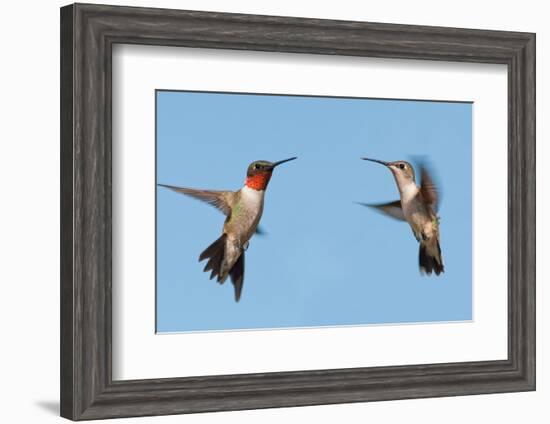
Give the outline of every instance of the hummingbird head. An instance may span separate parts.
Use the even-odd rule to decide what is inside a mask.
[[[362,158],[363,160],[367,160],[373,162],[379,163],[389,168],[397,182],[399,186],[405,185],[411,182],[415,183],[415,174],[414,169],[411,164],[405,161],[386,162],[379,160],[367,158]]]
[[[255,190],[261,191],[266,189],[272,174],[274,168],[283,163],[296,159],[296,157],[291,158],[275,162],[271,162],[263,160],[255,161],[250,164],[247,170],[247,174],[245,182],[245,186],[249,187]]]

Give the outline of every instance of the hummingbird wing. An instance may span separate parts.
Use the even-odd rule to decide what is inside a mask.
[[[255,234],[260,236],[264,236],[268,234],[267,233],[264,229],[264,228],[259,225],[257,225],[255,230]]]
[[[406,221],[405,217],[403,213],[400,200],[399,200],[388,203],[374,204],[361,203],[360,201],[358,204],[368,207],[374,208],[374,209],[387,215],[395,219]]]
[[[185,194],[210,204],[218,209],[227,216],[231,214],[231,209],[235,201],[235,193],[228,191],[205,190],[173,186],[162,184],[158,184],[158,185],[172,190],[179,193]]]
[[[439,205],[439,198],[440,198],[437,187],[433,179],[425,166],[420,166],[421,176],[421,184],[420,191],[424,199],[433,211],[437,212]]]

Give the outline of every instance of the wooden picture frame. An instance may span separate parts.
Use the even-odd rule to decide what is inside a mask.
[[[535,390],[535,35],[530,33],[479,30],[187,11],[76,4],[61,8],[61,416],[74,420],[250,409]],[[246,50],[502,64],[508,69],[508,360],[358,368],[141,380],[113,381],[111,350],[112,219],[111,72],[112,46],[117,43]]]

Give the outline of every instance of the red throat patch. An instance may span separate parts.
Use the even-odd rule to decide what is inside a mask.
[[[266,172],[259,172],[254,175],[246,177],[245,184],[248,187],[258,191],[261,191],[266,189],[272,174],[271,170]]]

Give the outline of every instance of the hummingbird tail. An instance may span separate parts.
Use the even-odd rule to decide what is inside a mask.
[[[431,275],[433,271],[437,276],[444,272],[444,267],[439,242],[436,238],[434,241],[420,242],[419,253],[419,265],[421,273],[426,273],[424,274]]]
[[[225,253],[225,243],[227,235],[224,233],[201,253],[199,257],[199,262],[205,259],[209,259],[204,269],[204,272],[211,271],[210,279],[220,276],[221,268]],[[224,283],[221,280],[220,283]]]
[[[224,233],[201,253],[199,257],[199,262],[208,258],[204,271],[211,271],[210,280],[217,276],[217,280],[220,284],[224,283],[228,275],[229,275],[235,290],[235,301],[238,302],[240,300],[244,278],[244,250],[239,256],[235,263],[229,271],[225,270],[222,272],[223,263],[226,255],[226,241],[227,235]]]
[[[235,301],[239,302],[241,295],[243,285],[244,277],[244,258],[245,255],[244,250],[234,265],[229,272],[230,277],[235,291]]]

